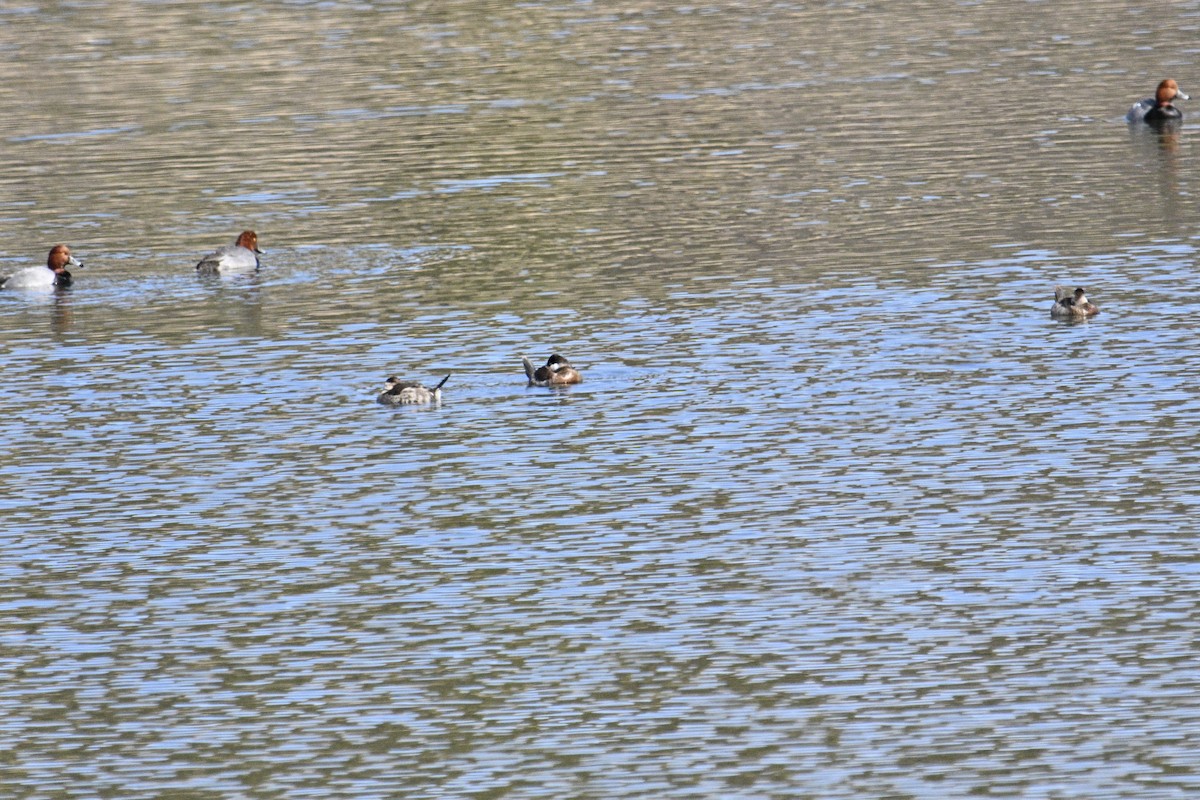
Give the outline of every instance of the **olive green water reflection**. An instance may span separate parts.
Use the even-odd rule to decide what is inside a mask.
[[[71,292],[39,297],[0,292],[0,520],[0,781],[10,797],[368,798],[1194,797],[1197,792],[1197,565],[1189,523],[1197,501],[1193,129],[1166,138],[1127,131],[1120,115],[1168,73],[1190,92],[1194,5],[757,3],[705,6],[616,3],[83,3],[0,9],[4,161],[0,169],[0,273],[43,260],[50,243],[66,240],[87,263]],[[198,280],[194,261],[247,226],[259,231],[264,270],[231,280]],[[372,400],[389,373],[430,381],[452,372],[442,407],[383,409]],[[525,387],[520,355],[540,360],[558,349],[584,370],[585,383],[563,393]],[[1079,326],[1049,320],[1054,283],[1084,284],[1103,313]]]

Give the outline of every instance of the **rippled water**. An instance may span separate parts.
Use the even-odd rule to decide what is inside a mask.
[[[1191,92],[1197,4],[746,3],[652,7],[634,3],[81,3],[2,8],[0,274],[37,262],[60,239],[87,261],[71,290],[45,296],[0,292],[0,519],[0,741],[0,784],[12,798],[1195,797],[1199,562],[1193,543],[1200,405],[1190,315],[1198,309],[1192,123],[1167,138],[1125,129],[1123,110],[1169,73]],[[267,252],[259,274],[210,281],[193,274],[196,260],[250,226]],[[373,398],[392,373],[432,383],[451,372],[441,407],[381,408]],[[519,359],[566,353],[587,378],[567,391],[526,387]],[[1078,325],[1049,319],[1054,284],[1085,285],[1102,314]]]

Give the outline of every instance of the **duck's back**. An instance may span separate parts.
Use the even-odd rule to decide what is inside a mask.
[[[34,289],[51,288],[57,285],[70,285],[69,273],[64,273],[66,279],[56,281],[56,275],[53,270],[43,266],[36,266],[22,269],[0,282],[0,287],[8,289]]]
[[[1127,113],[1125,118],[1127,122],[1142,122],[1148,112],[1155,108],[1156,103],[1154,98],[1147,98],[1133,104]]]
[[[387,405],[425,404],[430,403],[441,404],[441,390],[451,376],[448,374],[431,389],[418,382],[408,381],[401,381],[395,376],[388,378],[384,391],[377,396],[377,402]]]
[[[255,253],[247,248],[236,245],[226,245],[206,256],[196,266],[198,272],[210,274],[238,271],[250,271],[259,268],[259,262]]]

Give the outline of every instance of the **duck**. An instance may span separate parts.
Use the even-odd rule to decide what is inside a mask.
[[[535,369],[529,359],[523,356],[522,360],[529,386],[563,386],[581,383],[583,379],[581,374],[561,355],[554,353],[548,359],[545,365]]]
[[[70,248],[64,244],[56,244],[49,252],[46,265],[25,268],[1,280],[0,287],[10,289],[44,289],[69,287],[72,283],[72,276],[67,267],[82,267],[83,263],[72,256]]]
[[[266,253],[258,248],[256,231],[246,229],[239,236],[234,244],[221,247],[204,257],[195,267],[200,274],[224,274],[257,270],[260,265],[258,255]]]
[[[426,404],[430,403],[441,404],[441,388],[448,380],[451,374],[447,374],[436,386],[430,389],[418,382],[406,382],[395,376],[387,378],[384,389],[377,397],[377,402],[384,405]]]
[[[1176,81],[1168,78],[1159,83],[1154,97],[1144,99],[1133,104],[1126,116],[1126,120],[1131,123],[1143,122],[1152,126],[1160,126],[1173,121],[1182,121],[1183,113],[1173,105],[1173,101],[1191,99],[1180,90]]]
[[[1062,286],[1055,286],[1055,301],[1050,313],[1052,317],[1068,319],[1083,319],[1093,316],[1099,312],[1099,308],[1088,300],[1083,287],[1077,287],[1074,291]]]

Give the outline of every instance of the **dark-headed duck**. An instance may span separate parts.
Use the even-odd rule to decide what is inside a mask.
[[[527,357],[521,357],[529,386],[562,386],[576,384],[582,382],[582,375],[562,356],[556,353],[550,356],[545,365],[535,369]]]

